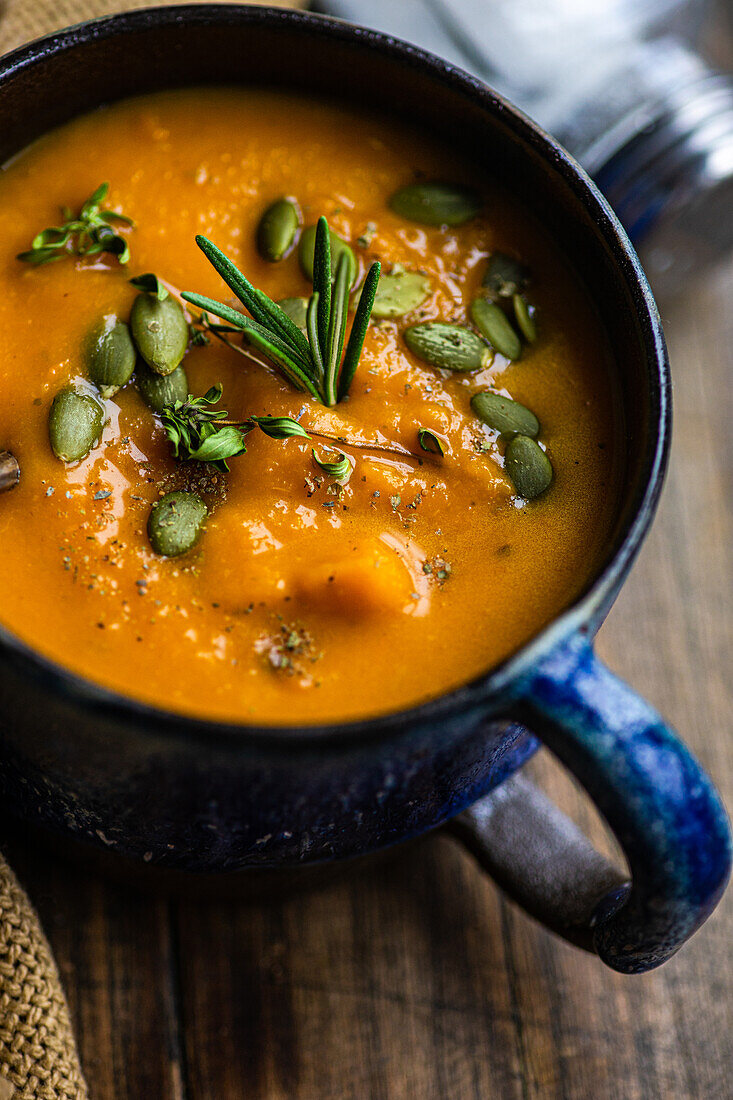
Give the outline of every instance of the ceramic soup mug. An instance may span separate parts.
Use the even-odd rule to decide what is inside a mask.
[[[670,382],[662,328],[649,288],[623,229],[593,184],[561,148],[484,85],[428,54],[370,31],[291,11],[208,5],[138,11],[80,25],[20,49],[0,62],[0,159],[4,161],[51,127],[120,97],[185,85],[274,82],[269,59],[278,56],[277,84],[361,103],[367,87],[374,111],[416,119],[424,129],[468,151],[475,163],[500,164],[506,185],[542,219],[591,290],[613,347],[629,448],[622,507],[604,562],[582,596],[539,635],[498,668],[425,705],[376,719],[318,728],[259,728],[183,718],[114,694],[55,666],[0,628],[0,790],[9,811],[58,832],[152,865],[192,872],[288,869],[363,855],[448,822],[514,897],[545,924],[624,973],[648,970],[672,955],[713,910],[729,875],[730,843],[727,819],[708,776],[657,713],[597,660],[591,645],[650,524],[660,491],[670,440]],[[537,748],[541,740],[578,778],[618,838],[628,861],[629,875],[608,865],[571,823],[515,772]]]

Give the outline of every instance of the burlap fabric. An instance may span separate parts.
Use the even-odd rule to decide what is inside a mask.
[[[126,0],[119,0],[115,3],[108,0],[0,0],[0,53],[4,53],[27,41],[68,25],[121,10],[131,10],[154,6],[167,6],[187,0],[156,0]],[[270,4],[280,7],[305,7],[303,0],[248,0],[252,3]],[[0,1093],[0,1100],[4,1099]]]
[[[52,953],[33,908],[9,867],[0,856],[0,1100],[85,1100],[88,1094],[80,1066],[66,1001]]]

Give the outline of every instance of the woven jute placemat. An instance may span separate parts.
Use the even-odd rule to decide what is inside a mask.
[[[32,39],[78,22],[123,10],[132,10],[155,6],[170,6],[187,0],[139,0],[119,0],[115,3],[108,0],[0,0],[0,55]],[[274,7],[305,7],[304,0],[270,0]],[[265,5],[268,0],[249,0],[250,3]],[[234,0],[219,0],[219,2],[234,2]]]
[[[86,1100],[88,1093],[80,1065],[66,1000],[52,953],[32,905],[6,862],[0,856],[0,1100]]]

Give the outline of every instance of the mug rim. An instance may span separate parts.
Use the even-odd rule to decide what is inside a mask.
[[[35,650],[0,623],[0,655],[30,680],[40,682],[67,703],[98,714],[115,725],[128,723],[161,736],[238,748],[259,742],[271,748],[361,742],[380,741],[417,724],[432,724],[507,695],[512,685],[570,634],[581,630],[592,634],[620,588],[650,527],[662,488],[669,453],[671,430],[671,382],[668,357],[660,316],[646,276],[631,242],[612,208],[585,171],[563,147],[532,120],[479,79],[423,49],[381,32],[302,10],[235,4],[183,4],[121,12],[77,23],[23,45],[0,58],[0,88],[19,71],[76,46],[163,25],[181,23],[285,25],[376,50],[420,70],[434,80],[451,86],[510,127],[526,148],[531,148],[593,218],[597,231],[609,250],[617,278],[625,282],[632,299],[645,358],[656,367],[649,380],[651,413],[635,495],[628,502],[628,515],[616,534],[616,550],[596,571],[578,596],[547,625],[503,661],[461,685],[414,706],[363,719],[298,726],[225,721],[180,713],[140,701],[80,676]]]

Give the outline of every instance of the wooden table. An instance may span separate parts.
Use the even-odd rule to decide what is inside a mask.
[[[7,854],[40,910],[65,982],[93,1100],[542,1100],[725,1100],[732,1096],[733,1042],[733,893],[691,944],[661,970],[643,977],[623,978],[546,933],[509,904],[452,840],[438,834],[359,874],[287,900],[250,903],[156,898],[90,876],[20,836]],[[672,464],[661,511],[644,552],[599,638],[601,654],[655,703],[681,731],[733,804],[731,653],[733,649],[733,310],[733,262],[664,309],[676,383],[676,433]],[[597,840],[603,834],[581,797],[547,758],[529,768]]]

